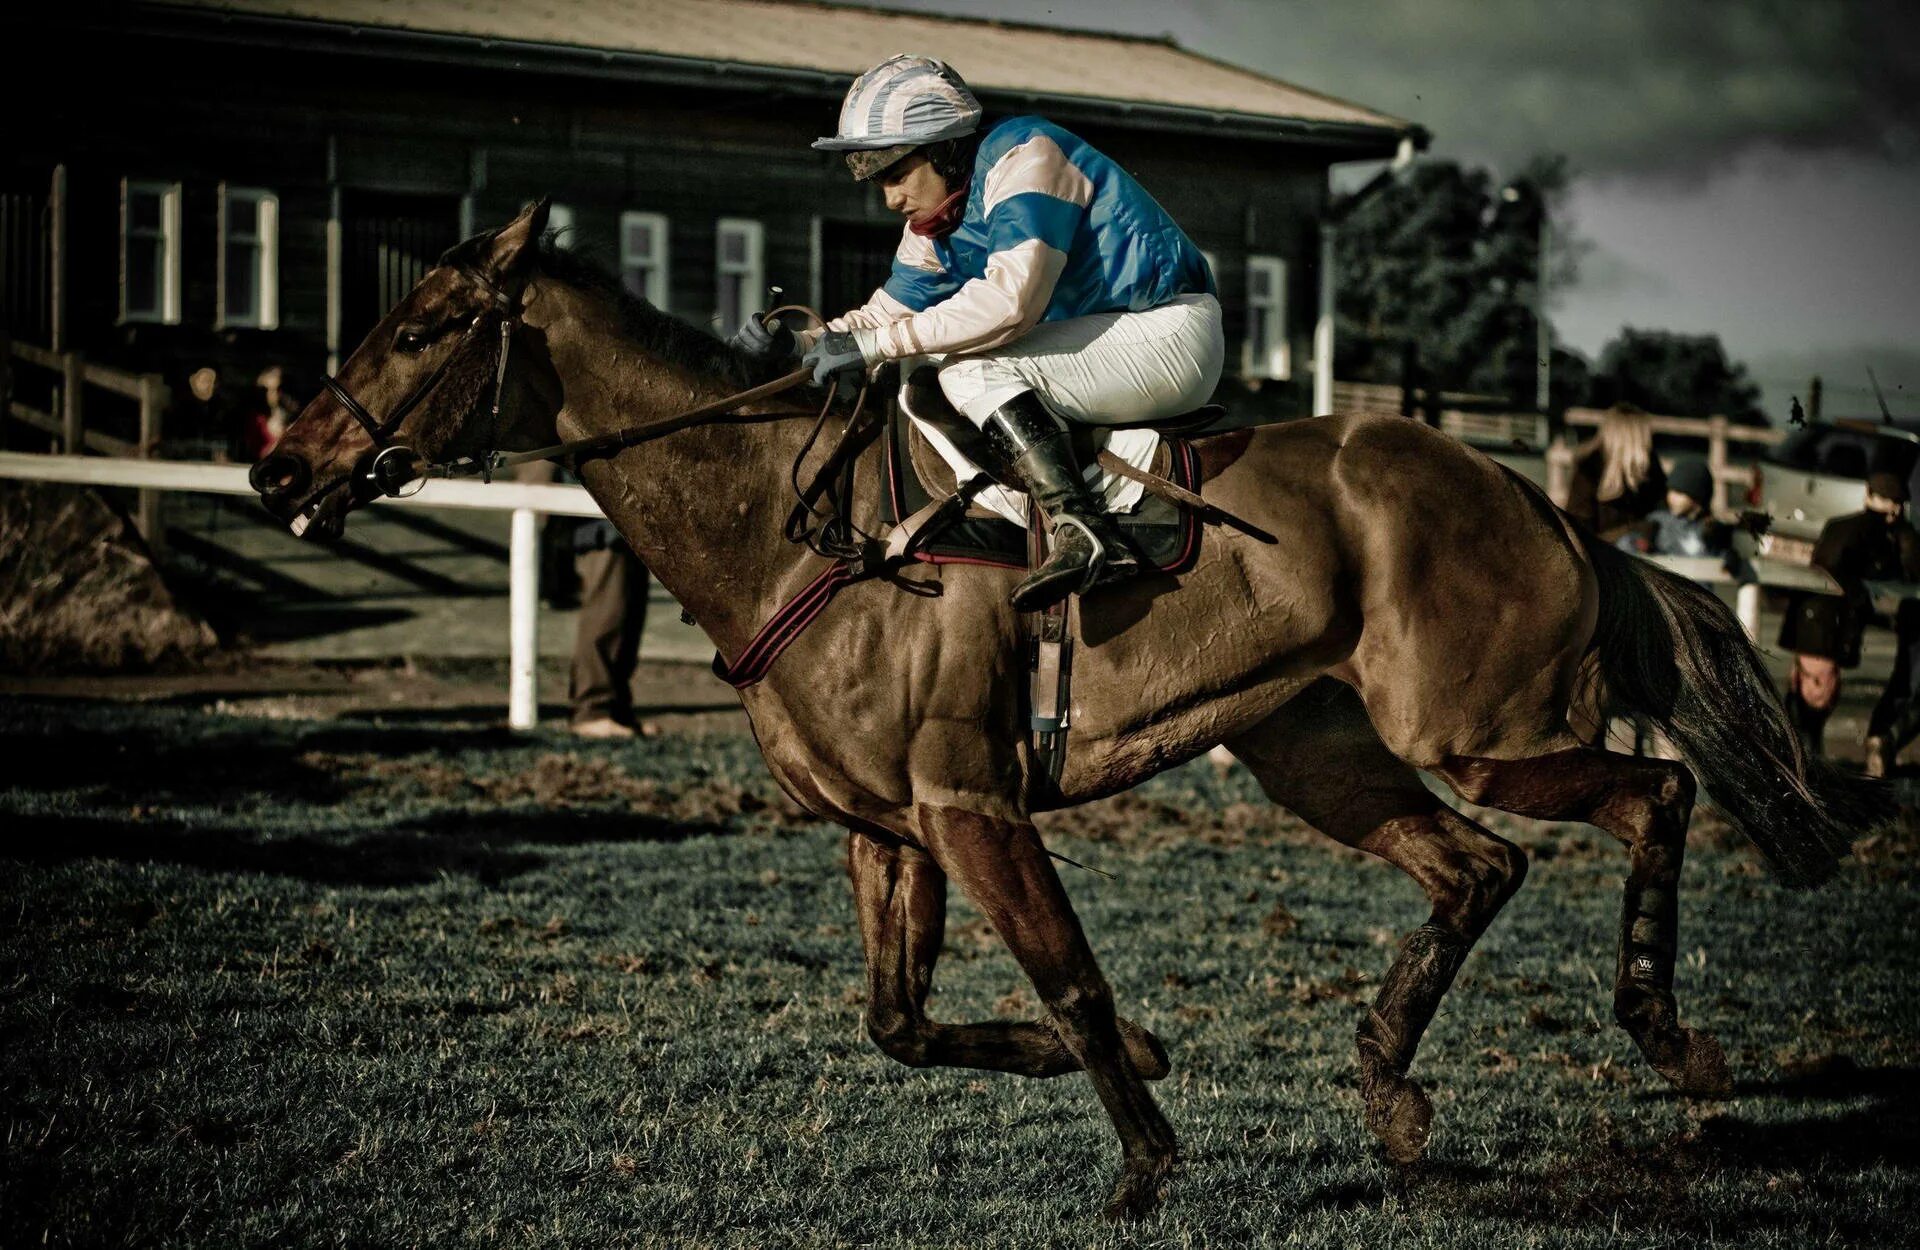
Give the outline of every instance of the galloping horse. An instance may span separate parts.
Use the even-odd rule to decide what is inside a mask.
[[[1416,421],[1338,414],[1202,441],[1206,500],[1269,534],[1212,528],[1192,568],[1098,591],[1083,599],[1071,716],[1074,750],[1056,787],[1040,785],[1027,736],[1008,570],[919,564],[849,586],[742,699],[771,774],[804,809],[845,826],[868,975],[867,1029],[882,1051],[906,1064],[964,1066],[1042,1077],[1084,1070],[1111,1119],[1124,1155],[1109,1214],[1140,1214],[1158,1203],[1177,1145],[1147,1086],[1169,1070],[1161,1043],[1116,1006],[1030,815],[1117,792],[1224,742],[1253,771],[1268,796],[1336,840],[1379,856],[1411,876],[1431,898],[1431,917],[1406,937],[1357,1033],[1366,1122],[1395,1161],[1417,1160],[1429,1139],[1432,1103],[1407,1073],[1420,1038],[1471,946],[1525,877],[1523,852],[1435,798],[1415,770],[1438,775],[1464,800],[1544,820],[1590,822],[1618,839],[1628,852],[1614,1013],[1655,1069],[1685,1093],[1721,1093],[1729,1081],[1718,1043],[1681,1023],[1672,990],[1679,876],[1696,785],[1687,765],[1588,748],[1569,725],[1569,704],[1597,677],[1615,709],[1646,714],[1680,749],[1724,812],[1793,884],[1824,880],[1860,833],[1891,815],[1883,792],[1803,758],[1756,653],[1715,596],[1580,533],[1528,483]],[[374,330],[253,475],[266,507],[301,533],[338,536],[384,448],[438,463],[662,422],[678,430],[578,465],[589,492],[725,656],[739,656],[760,625],[829,567],[782,536],[789,470],[808,440],[805,401],[772,397],[744,405],[765,422],[684,427],[668,418],[760,382],[760,366],[624,293],[590,265],[542,245],[546,206],[455,247]],[[1039,1020],[946,1024],[926,1015],[950,880],[980,908],[1032,982],[1047,1013]],[[856,502],[859,523],[877,529],[877,501]]]

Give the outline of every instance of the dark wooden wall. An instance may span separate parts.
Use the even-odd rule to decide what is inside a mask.
[[[69,167],[70,338],[93,358],[179,377],[208,362],[239,380],[270,360],[288,365],[296,394],[311,391],[327,355],[327,217],[335,190],[448,196],[475,230],[496,225],[542,194],[574,210],[577,246],[612,267],[618,260],[617,219],[626,209],[660,212],[670,220],[670,307],[687,319],[704,323],[713,312],[715,221],[724,215],[755,219],[765,227],[765,278],[795,300],[812,298],[814,219],[892,226],[876,192],[851,182],[838,158],[807,146],[835,120],[832,101],[764,93],[676,90],[449,65],[412,65],[184,42],[159,48],[116,47],[95,39],[85,51],[52,45],[36,50],[53,74],[113,78],[112,93],[31,91],[17,80],[4,88],[14,117],[31,116],[2,158],[7,188],[42,186],[55,162]],[[1294,380],[1266,387],[1266,401],[1290,408],[1305,404],[1317,285],[1317,218],[1325,202],[1326,156],[1295,145],[1082,124],[1074,128],[1130,169],[1217,261],[1229,341],[1229,372],[1237,370],[1244,323],[1245,255],[1267,251],[1287,257]],[[118,184],[122,176],[182,183],[182,321],[178,326],[118,325]],[[217,188],[222,181],[271,189],[279,195],[279,329],[272,331],[219,330],[215,327]]]

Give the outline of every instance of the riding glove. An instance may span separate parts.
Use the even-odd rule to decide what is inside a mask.
[[[750,317],[728,341],[730,346],[746,354],[768,361],[790,359],[799,353],[794,332],[783,324],[776,322],[770,327],[763,323],[759,315]]]
[[[820,337],[802,358],[802,366],[812,370],[814,383],[822,386],[833,385],[843,392],[857,390],[864,378],[868,363],[850,332],[829,331]]]

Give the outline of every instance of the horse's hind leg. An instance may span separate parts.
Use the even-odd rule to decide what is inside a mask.
[[[1695,796],[1692,773],[1678,763],[1577,747],[1524,759],[1449,758],[1434,769],[1466,800],[1538,819],[1589,822],[1620,840],[1630,852],[1631,865],[1624,896],[1615,990],[1615,1015],[1654,1068],[1684,1093],[1723,1096],[1731,1087],[1722,1048],[1710,1035],[1681,1026],[1672,987],[1677,943],[1677,885],[1684,857],[1686,832]]]
[[[1390,753],[1380,740],[1356,694],[1330,679],[1296,698],[1280,713],[1227,745],[1253,771],[1268,796],[1334,839],[1381,857],[1411,876],[1429,896],[1433,910],[1428,920],[1407,936],[1356,1033],[1367,1124],[1397,1163],[1413,1163],[1425,1151],[1433,1112],[1427,1095],[1407,1074],[1422,1036],[1471,946],[1525,879],[1526,859],[1519,849],[1440,803],[1411,767]]]
[[[925,1013],[935,964],[943,945],[947,882],[945,874],[926,852],[879,835],[856,832],[849,835],[848,859],[868,971],[867,1031],[877,1046],[895,1060],[913,1067],[956,1066],[1007,1072],[1032,1077],[1052,1077],[1082,1070],[1080,1064],[1052,1025],[1041,1021],[993,1021],[957,1025],[934,1022]],[[1150,1032],[1121,1017],[1118,1022],[1128,1062],[1136,1074],[1151,1081],[1165,1076],[1169,1067],[1163,1047]]]

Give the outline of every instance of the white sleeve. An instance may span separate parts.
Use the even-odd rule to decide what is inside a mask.
[[[823,327],[796,332],[796,339],[802,351],[808,350],[826,331],[844,332],[873,329],[912,315],[913,311],[882,288],[875,291],[867,303],[826,322]]]
[[[966,282],[954,296],[926,310],[853,331],[855,341],[869,361],[920,355],[984,350],[1014,340],[1040,321],[1068,256],[1033,238],[988,257],[985,276]]]

